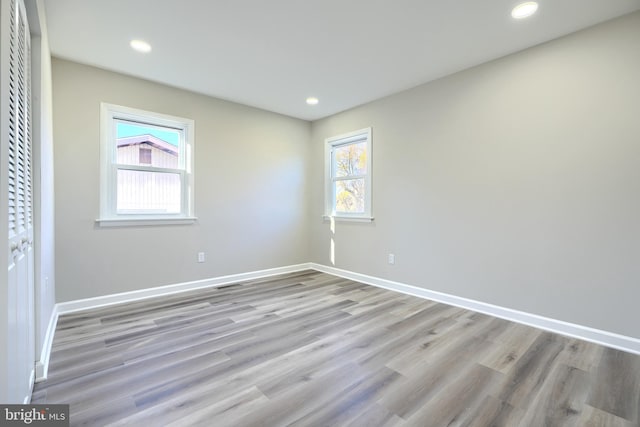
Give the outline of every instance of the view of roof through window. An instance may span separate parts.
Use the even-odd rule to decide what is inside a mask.
[[[129,122],[117,122],[117,139],[128,137],[146,135],[150,135],[176,146],[179,144],[179,133],[180,132],[166,129],[167,128],[161,129],[156,127],[137,124]]]

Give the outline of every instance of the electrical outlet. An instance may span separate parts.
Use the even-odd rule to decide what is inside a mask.
[[[393,265],[395,264],[395,255],[391,253],[389,254],[388,255],[388,264]]]
[[[197,257],[198,261],[198,263],[204,263],[205,261],[205,253],[203,252],[199,252]]]

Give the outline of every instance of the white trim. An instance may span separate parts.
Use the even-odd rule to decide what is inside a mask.
[[[325,139],[325,170],[324,174],[325,180],[325,217],[333,217],[337,219],[347,219],[352,220],[357,219],[367,221],[373,221],[372,194],[372,177],[373,173],[372,166],[372,128],[369,127],[347,133],[331,137]],[[363,142],[366,144],[366,175],[354,175],[338,178],[334,176],[335,172],[333,154],[335,149],[343,146]],[[335,186],[335,181],[346,180],[351,179],[363,179],[365,183],[365,201],[364,212],[360,213],[337,213],[335,210],[336,201]]]
[[[172,225],[192,224],[197,221],[197,217],[162,218],[155,217],[128,218],[125,217],[121,218],[113,218],[105,219],[99,218],[94,221],[101,227],[113,227],[136,226]]]
[[[101,226],[109,226],[108,221],[116,219],[130,219],[132,215],[118,213],[116,205],[117,195],[117,172],[121,169],[148,172],[172,173],[180,175],[181,189],[180,213],[172,216],[187,220],[194,218],[194,166],[195,120],[153,112],[102,102],[100,106],[100,217],[96,222]],[[151,127],[169,128],[180,132],[181,136],[178,148],[178,167],[173,169],[148,166],[118,164],[116,157],[116,124],[119,121],[136,122]],[[138,222],[122,221],[117,226],[144,225]],[[175,224],[174,220],[170,222],[155,221],[154,225],[169,224]],[[139,218],[145,220],[151,215],[139,212]],[[161,220],[167,218],[167,214],[161,214],[156,217]],[[194,222],[183,221],[183,225]]]
[[[221,286],[226,284],[235,283],[242,281],[251,280],[311,269],[309,262],[296,265],[262,270],[246,273],[235,274],[207,279],[138,290],[60,303],[56,304],[58,315],[66,314],[91,309],[129,302],[133,302],[155,297],[168,295],[196,289]]]
[[[25,397],[23,400],[23,404],[29,404],[31,401],[35,380],[36,373],[35,372],[35,368],[31,370],[29,381],[29,392]]]
[[[334,220],[340,222],[344,221],[345,222],[370,222],[374,221],[374,217],[351,217],[337,216],[333,216],[323,215],[323,220],[326,221],[330,221]]]
[[[58,305],[56,304],[53,308],[44,340],[40,358],[36,363],[35,382],[40,382],[46,380],[48,375],[48,368],[53,340],[59,315],[58,310]]]
[[[640,354],[640,339],[614,333],[537,315],[491,304],[418,287],[389,280],[375,277],[310,262],[311,269],[386,289],[443,303],[471,310],[515,322],[571,337],[580,339],[635,354]]]

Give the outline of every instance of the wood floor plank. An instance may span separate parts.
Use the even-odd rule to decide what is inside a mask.
[[[401,375],[390,369],[385,367],[373,372],[363,368],[363,379],[340,392],[340,399],[335,399],[322,406],[309,411],[303,416],[297,419],[293,424],[304,426],[339,426],[355,421],[361,413],[366,413],[371,405],[379,399],[389,388],[393,384],[403,379]],[[391,418],[393,414],[387,410],[384,421]]]
[[[476,339],[465,347],[459,346],[456,351],[451,353],[429,354],[421,354],[421,359],[412,366],[406,366],[400,371],[408,380],[392,388],[389,393],[381,398],[380,402],[395,413],[407,420],[422,407],[438,395],[446,385],[452,381],[456,381],[468,366],[472,365],[472,354],[476,352],[484,352],[489,348],[490,342],[480,339]]]
[[[158,425],[189,426],[442,426],[490,427],[499,426],[627,427],[640,425],[640,356],[565,337],[482,314],[370,286],[315,271],[305,271],[190,291],[60,316],[54,338],[47,381],[34,385],[33,403],[70,403],[71,425],[153,426]]]
[[[572,338],[565,346],[559,357],[558,362],[587,372],[595,372],[602,356],[603,346]]]
[[[346,424],[343,424],[347,427],[369,427],[373,426],[380,427],[401,427],[406,425],[405,420],[376,403],[373,404],[360,413],[356,417]]]
[[[461,427],[512,427],[519,426],[522,416],[523,411],[510,405],[510,404],[491,395],[485,395],[484,399],[475,412],[472,417],[468,417],[457,424]],[[522,425],[522,427],[532,427],[526,426]]]
[[[73,415],[70,415],[70,425],[91,427],[107,425],[129,415],[136,413],[138,409],[129,395],[124,397],[106,402],[97,402],[90,407],[84,408],[78,408],[74,407]]]
[[[333,365],[328,371],[317,377],[303,383],[294,385],[274,397],[270,398],[270,403],[247,413],[242,420],[242,425],[249,426],[265,426],[294,425],[297,420],[316,409],[331,404],[341,393],[345,389],[363,381],[363,377],[368,372],[358,369],[357,364],[349,363]]]
[[[589,405],[585,405],[579,421],[578,420],[578,425],[582,427],[638,427],[638,423],[634,423],[616,416],[607,412],[594,408]]]
[[[636,424],[640,426],[640,357],[614,349],[607,348],[602,351],[601,359],[596,369],[594,384],[591,390],[591,394],[587,402],[591,406]]]
[[[168,427],[210,427],[213,420],[221,425],[240,425],[245,414],[256,408],[268,403],[268,399],[260,392],[257,387],[253,386],[246,390],[231,395],[214,403],[208,402],[197,410],[192,411],[170,423],[167,424]]]
[[[48,388],[49,395],[65,395],[65,403],[71,404],[76,409],[88,408],[97,402],[105,402],[140,393],[171,380],[177,380],[189,375],[197,375],[203,370],[229,360],[228,356],[221,352],[211,353],[202,348],[199,353],[192,351],[188,354],[181,353],[177,354],[169,354],[139,363],[126,365],[120,369],[110,369],[84,377],[77,378],[64,382],[60,382]],[[144,372],[143,376],[139,372]]]
[[[590,377],[588,373],[576,368],[561,364],[555,364],[550,374],[545,379],[539,393],[523,409],[522,425],[554,425],[571,427],[573,426],[580,427],[580,420],[589,387]]]
[[[483,365],[503,373],[509,373],[516,363],[538,338],[543,331],[528,327],[521,328],[522,325],[509,324],[509,327],[501,334],[496,337],[492,340],[495,344],[494,348],[484,357],[479,361]]]
[[[505,377],[504,385],[500,393],[499,398],[509,403],[518,408],[524,408],[535,396],[538,390],[542,387],[544,380],[548,377],[561,350],[566,339],[554,334],[543,332],[516,362],[516,364],[509,375]]]
[[[407,425],[421,426],[427,418],[435,426],[448,426],[467,422],[476,418],[476,413],[481,412],[485,397],[495,391],[503,375],[495,370],[476,364],[468,367],[454,380],[443,385],[437,394],[425,404],[416,410],[408,419]]]

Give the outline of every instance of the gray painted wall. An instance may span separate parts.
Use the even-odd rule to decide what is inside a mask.
[[[53,63],[55,166],[56,300],[60,302],[300,263],[309,261],[306,169],[311,125],[307,122],[54,58]],[[196,225],[102,228],[94,224],[99,212],[99,170],[100,102],[105,102],[193,119],[196,126],[195,157],[195,208],[198,221]],[[206,263],[196,263],[198,251],[206,252]]]
[[[640,67],[640,13],[636,13],[313,123],[310,174],[311,261],[330,266],[330,241],[334,238],[336,267],[640,338]],[[325,138],[369,126],[373,126],[373,207],[375,220],[372,224],[338,222],[334,236],[323,220],[323,146]],[[387,265],[387,253],[396,254],[396,266]]]

